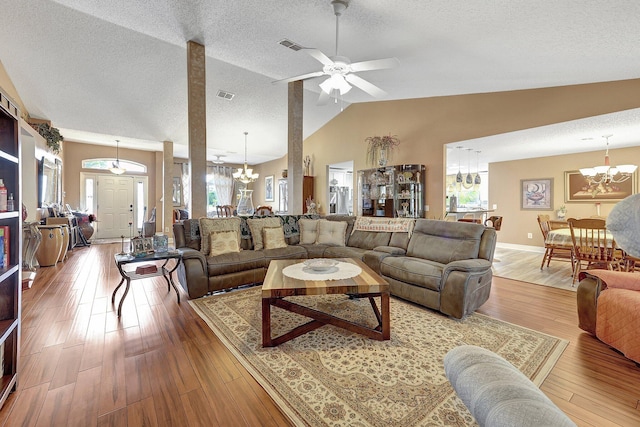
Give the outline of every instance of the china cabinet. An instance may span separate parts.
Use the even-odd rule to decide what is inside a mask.
[[[0,248],[3,256],[3,262],[0,271],[0,364],[2,375],[0,383],[0,408],[11,392],[16,390],[18,377],[18,369],[20,334],[21,302],[22,236],[22,216],[19,208],[22,204],[22,194],[20,188],[21,167],[20,162],[19,111],[4,94],[0,91],[0,175],[9,193],[13,193],[14,201],[14,207],[12,211],[0,212],[0,227],[3,244]]]
[[[418,218],[423,217],[425,165],[407,164],[362,170],[358,171],[358,214],[364,216],[395,217],[401,217]]]

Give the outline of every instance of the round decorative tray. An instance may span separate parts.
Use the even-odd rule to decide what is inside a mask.
[[[334,267],[338,264],[338,261],[330,259],[323,259],[311,259],[304,262],[305,268],[308,268],[314,271],[326,271]]]

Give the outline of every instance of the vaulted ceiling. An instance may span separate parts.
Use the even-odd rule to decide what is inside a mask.
[[[207,137],[208,159],[221,154],[227,162],[242,162],[244,131],[248,131],[249,163],[259,163],[280,157],[287,152],[287,84],[272,84],[275,80],[319,70],[322,65],[304,51],[295,52],[277,43],[286,38],[307,47],[314,47],[332,56],[335,48],[335,18],[329,0],[262,0],[155,0],[151,1],[47,0],[0,0],[0,59],[31,116],[52,120],[69,140],[113,145],[120,138],[121,145],[161,151],[161,141],[174,140],[177,157],[187,155],[186,41],[194,39],[207,47]],[[396,56],[401,64],[394,69],[360,72],[360,76],[387,91],[386,100],[478,93],[640,78],[640,3],[635,0],[553,1],[496,0],[490,2],[478,0],[352,0],[340,20],[340,54],[354,62]],[[320,77],[305,81],[304,137],[313,133],[350,104],[376,100],[355,88],[338,101],[317,107]],[[218,89],[236,94],[231,101],[216,97]],[[637,111],[623,119],[633,125],[640,122]],[[595,118],[595,138],[604,130]],[[568,129],[544,131],[550,137]]]

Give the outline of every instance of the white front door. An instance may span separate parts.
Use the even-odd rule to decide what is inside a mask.
[[[95,238],[118,238],[122,236],[129,237],[131,232],[132,223],[134,222],[134,178],[130,176],[106,175],[98,175],[97,180],[97,217],[99,221]]]

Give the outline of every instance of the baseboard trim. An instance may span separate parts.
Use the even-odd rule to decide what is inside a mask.
[[[511,249],[516,250],[520,250],[530,252],[541,253],[542,255],[545,251],[544,247],[524,245],[506,243],[502,243],[498,242],[496,245],[497,248]]]

